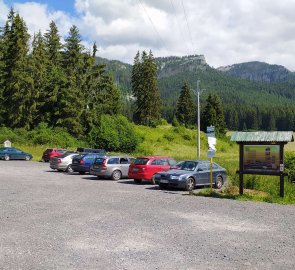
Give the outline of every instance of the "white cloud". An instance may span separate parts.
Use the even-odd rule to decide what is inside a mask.
[[[96,40],[99,47],[98,55],[109,58],[132,62],[137,50],[152,50],[155,56],[198,54],[204,54],[209,65],[213,66],[228,65],[243,62],[257,60],[275,64],[281,64],[292,70],[295,70],[294,50],[295,38],[293,34],[295,30],[295,22],[293,12],[295,5],[295,0],[274,1],[264,0],[205,0],[75,0],[75,8],[77,12],[74,18],[61,11],[52,11],[48,6],[30,2],[25,4],[19,4],[15,5],[25,20],[31,32],[48,29],[49,21],[55,20],[62,35],[66,35],[71,25],[76,23],[86,43],[90,44]],[[3,16],[3,10],[7,11],[7,7],[0,1],[0,21]]]

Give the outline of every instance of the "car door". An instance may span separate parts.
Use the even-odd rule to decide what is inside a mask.
[[[24,152],[18,149],[12,149],[14,148],[10,149],[9,150],[10,154],[10,158],[13,159],[25,159],[25,155]]]
[[[198,163],[197,172],[197,184],[205,185],[210,183],[210,166],[209,162],[200,162]]]

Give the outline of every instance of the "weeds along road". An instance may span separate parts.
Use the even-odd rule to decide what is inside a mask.
[[[93,176],[61,173],[51,171],[48,164],[43,163],[19,161],[0,162],[0,269],[154,269],[277,269],[295,269],[295,207],[273,204],[245,202],[188,196],[185,192],[172,190],[163,191],[154,186],[146,184],[136,185],[130,180],[123,180],[116,182],[109,180],[99,180]]]

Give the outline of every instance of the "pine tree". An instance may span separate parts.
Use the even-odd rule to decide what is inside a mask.
[[[182,124],[183,124],[187,127],[193,124],[194,124],[195,120],[196,111],[196,107],[193,101],[191,96],[189,87],[187,83],[185,82],[180,93],[180,94],[179,98],[177,102],[176,115],[177,120]]]
[[[225,134],[226,130],[223,111],[221,102],[218,96],[209,94],[209,95],[206,101],[207,103],[202,114],[202,119],[201,121],[202,127],[201,127],[204,132],[206,132],[207,127],[213,125],[211,126],[215,126],[215,132],[217,136],[220,136]]]
[[[2,76],[3,84],[3,107],[5,111],[4,116],[6,126],[13,127],[20,127],[28,129],[32,126],[34,119],[34,108],[35,106],[34,101],[35,97],[32,91],[33,87],[33,81],[29,74],[28,65],[29,37],[26,25],[22,18],[11,9],[8,16],[3,35],[3,58],[2,56],[3,72]]]
[[[161,113],[161,102],[159,89],[157,83],[157,69],[152,52],[150,51],[149,56],[144,50],[139,60],[139,53],[137,53],[134,60],[134,64],[132,72],[132,92],[136,100],[135,103],[136,108],[135,111],[134,119],[137,123],[145,125],[153,126],[160,119]]]

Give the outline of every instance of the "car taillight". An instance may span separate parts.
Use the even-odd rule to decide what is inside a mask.
[[[63,162],[62,161],[60,158],[56,161],[59,163]]]
[[[140,168],[141,171],[143,172],[147,169],[144,167]]]
[[[82,165],[86,163],[85,162],[82,158],[80,161],[81,166]]]

